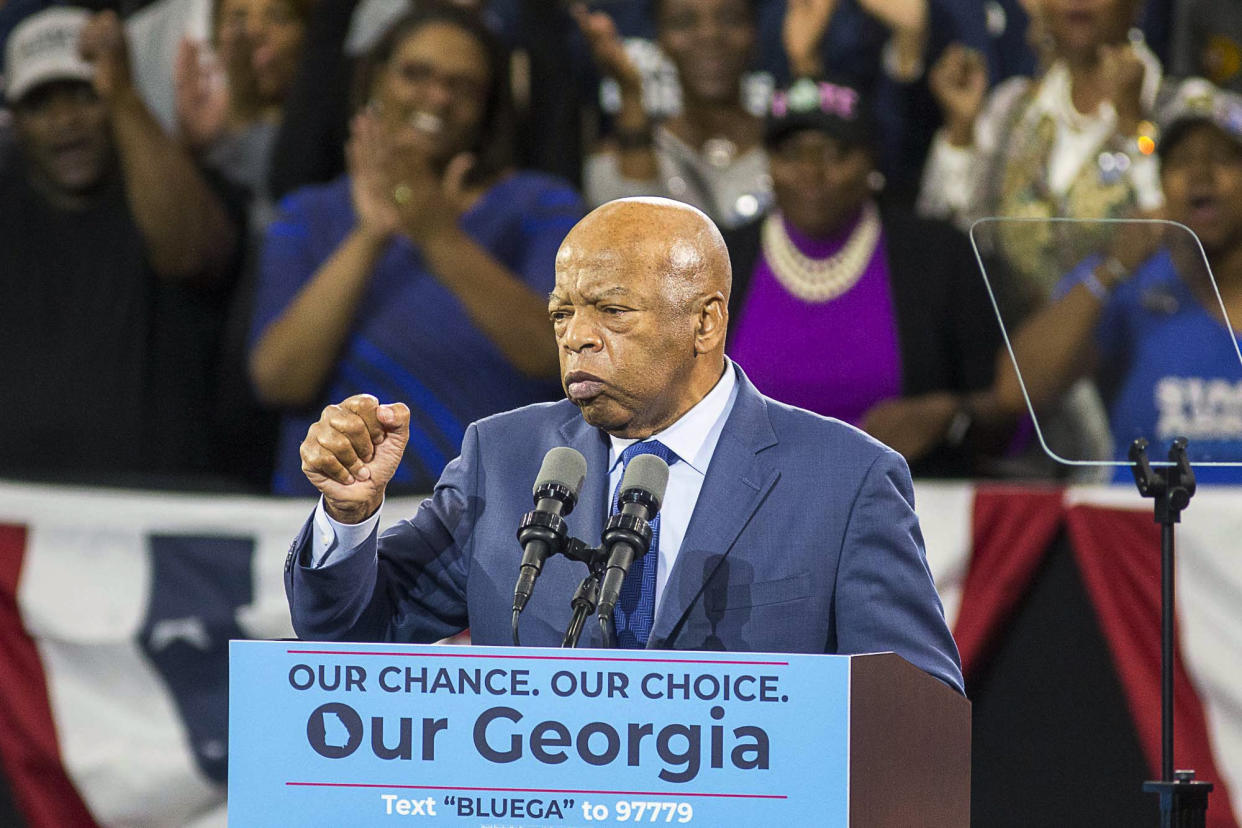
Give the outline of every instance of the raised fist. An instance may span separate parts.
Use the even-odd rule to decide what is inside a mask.
[[[311,426],[300,448],[303,471],[314,486],[323,494],[325,510],[333,519],[343,523],[358,523],[374,514],[382,504],[386,487],[395,473],[409,439],[410,411],[406,405],[399,403],[381,405],[373,395],[361,394],[324,408],[319,420]]]

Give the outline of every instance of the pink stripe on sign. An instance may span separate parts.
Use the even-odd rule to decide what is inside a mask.
[[[309,782],[287,781],[285,786],[400,789],[518,793],[538,793],[643,796],[652,796],[676,798],[688,797],[781,800],[788,799],[787,795],[761,794],[674,792],[602,790],[513,788],[450,786],[429,786],[396,784]]]
[[[522,660],[543,660],[566,661],[648,663],[700,664],[756,666],[788,666],[790,662],[778,661],[710,660],[688,659],[567,656],[549,656],[451,653],[430,651],[396,653],[388,652],[318,650],[288,649],[287,654],[335,655],[344,656],[420,657]]]

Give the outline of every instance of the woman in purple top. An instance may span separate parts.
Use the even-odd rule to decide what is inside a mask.
[[[979,438],[996,432],[989,389],[1000,333],[967,240],[950,226],[880,207],[873,197],[878,182],[871,118],[856,88],[803,78],[775,96],[765,132],[773,179],[775,209],[755,223],[726,234],[734,267],[730,353],[760,390],[774,398],[855,424],[904,454],[916,474],[951,476],[983,473],[979,456],[996,442]]]

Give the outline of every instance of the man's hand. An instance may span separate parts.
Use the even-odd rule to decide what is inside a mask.
[[[124,31],[115,11],[107,10],[94,15],[84,26],[79,37],[78,49],[83,59],[94,66],[95,72],[93,83],[94,89],[101,99],[110,103],[118,96],[133,89],[128,49]]]
[[[981,54],[961,44],[955,43],[947,47],[930,71],[929,85],[941,108],[949,142],[956,146],[969,146],[973,144],[973,131],[975,121],[982,109],[988,85],[987,69]]]
[[[340,523],[359,523],[374,514],[382,504],[386,487],[395,473],[409,439],[410,410],[402,403],[381,405],[373,395],[360,394],[325,408],[319,420],[311,426],[300,448],[303,472],[324,497],[325,512]]]

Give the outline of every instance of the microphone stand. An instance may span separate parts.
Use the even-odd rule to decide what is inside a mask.
[[[577,589],[571,601],[573,613],[561,644],[562,648],[576,648],[583,630],[587,618],[594,614],[598,601],[600,584],[607,562],[607,556],[601,547],[588,547],[580,539],[572,538],[563,553],[568,557],[588,565],[589,572]]]
[[[571,602],[573,614],[569,625],[562,641],[561,648],[573,648],[577,647],[587,617],[594,613],[598,597],[600,578],[600,573],[592,571],[580,584],[575,593]]]
[[[595,613],[599,598],[600,585],[607,567],[609,556],[604,547],[589,547],[578,538],[567,538],[564,542],[555,545],[551,554],[560,554],[584,564],[588,567],[589,572],[579,585],[571,600],[572,616],[561,643],[562,648],[577,648],[586,620]],[[519,629],[520,610],[514,610],[511,621],[514,646],[520,646]]]
[[[1171,466],[1154,469],[1147,458],[1147,441],[1140,437],[1131,444],[1129,453],[1134,479],[1141,495],[1154,499],[1154,518],[1161,526],[1161,597],[1162,613],[1161,626],[1162,776],[1159,781],[1148,781],[1143,784],[1144,792],[1159,794],[1162,828],[1201,828],[1205,826],[1208,795],[1213,789],[1213,783],[1195,780],[1195,770],[1174,770],[1174,668],[1175,646],[1174,623],[1174,529],[1195,491],[1195,478],[1186,454],[1187,439],[1181,437],[1174,439],[1168,455]]]

